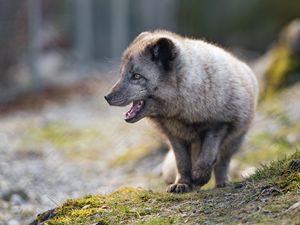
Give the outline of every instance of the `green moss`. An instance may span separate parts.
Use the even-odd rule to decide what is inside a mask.
[[[138,222],[139,225],[165,225],[174,224],[175,221],[174,218],[170,217],[149,217],[151,218],[147,218],[143,221]]]
[[[283,99],[281,93],[277,93],[272,96],[275,98],[270,99],[270,98],[260,102],[259,106],[259,110],[269,118],[276,118],[276,121],[283,125],[286,125],[288,120],[287,116],[284,110],[284,97]]]
[[[131,161],[137,161],[148,155],[153,149],[153,143],[148,143],[146,144],[141,144],[133,147],[126,150],[126,152],[114,158],[110,163],[111,166],[122,165],[123,165]]]
[[[154,193],[150,191],[146,191],[141,189],[123,188],[106,197],[98,195],[99,196],[88,196],[84,198],[75,200],[69,200],[64,203],[62,207],[59,207],[56,211],[56,216],[45,224],[71,224],[68,222],[72,220],[72,224],[81,224],[82,220],[87,221],[97,222],[100,220],[106,224],[129,224],[133,221],[142,217],[147,217],[143,224],[151,224],[151,221],[156,221],[152,218],[146,216],[159,213],[161,209],[161,205],[166,202],[171,203],[179,201],[183,198],[183,196],[169,195],[165,193]],[[165,218],[160,221],[166,221],[170,222],[173,218],[169,219]]]
[[[284,159],[272,162],[270,164],[263,166],[259,169],[258,169],[256,173],[249,178],[251,180],[269,180],[275,185],[279,187],[283,192],[294,191],[300,190],[300,151],[296,151],[295,153],[288,157],[285,157]]]
[[[284,191],[286,192],[291,191],[296,191],[300,190],[300,154],[298,154],[297,157],[293,157],[288,163],[288,165],[285,172],[284,170],[282,176],[277,178],[276,180],[276,184]]]
[[[272,179],[277,178],[285,174],[289,174],[294,172],[290,170],[290,164],[296,160],[300,159],[300,151],[296,151],[296,152],[288,157],[284,157],[284,158],[280,160],[274,161],[266,165],[261,166],[256,172],[255,174],[249,177],[249,180],[255,180],[255,181],[268,179]]]
[[[75,159],[79,159],[94,160],[99,159],[99,151],[111,147],[112,140],[106,136],[102,130],[93,128],[85,129],[87,128],[79,128],[75,127],[68,123],[52,123],[46,124],[42,126],[38,126],[28,125],[27,130],[31,130],[27,133],[20,139],[19,146],[22,149],[33,149],[46,147],[50,145],[57,150],[58,150],[65,154],[68,158]]]
[[[288,47],[283,44],[280,44],[273,50],[272,55],[272,62],[265,74],[266,84],[264,90],[263,97],[269,98],[272,97],[278,88],[283,86],[289,75],[299,67],[299,58],[291,51],[289,47]]]
[[[36,129],[34,133],[33,131],[33,136],[38,140],[46,140],[50,142],[54,145],[61,148],[67,148],[72,147],[76,144],[78,140],[82,141],[85,140],[89,140],[97,138],[100,136],[99,132],[89,129],[90,130],[82,129],[75,129],[65,124],[52,123],[45,126],[40,129]]]
[[[295,149],[295,145],[291,144],[287,139],[287,136],[291,133],[293,133],[293,129],[284,131],[280,129],[277,133],[277,135],[272,134],[264,132],[253,133],[249,135],[249,139],[246,147],[245,147],[247,151],[243,151],[235,157],[237,161],[238,168],[246,168],[249,166],[255,166],[255,167],[259,166],[261,162],[268,162],[275,159],[281,158],[287,154],[292,153]]]
[[[143,144],[127,149],[127,151],[113,159],[110,164],[113,166],[119,165],[123,165],[131,161],[136,161],[143,158],[144,157],[150,152],[151,148],[152,147],[148,144]]]
[[[295,191],[300,190],[300,172],[298,172],[285,176],[287,175],[285,175],[278,179],[276,183],[282,190],[286,192],[291,191]]]
[[[271,97],[274,93],[274,92],[279,86],[281,84],[287,73],[290,69],[290,63],[291,53],[289,49],[284,46],[280,46],[274,50],[273,61],[271,65],[266,73],[266,80],[267,86],[265,90],[265,96],[267,97]]]
[[[203,190],[184,194],[173,194],[133,188],[122,188],[111,194],[106,196],[98,195],[75,199],[68,200],[54,211],[54,216],[48,219],[44,215],[44,221],[41,217],[39,222],[44,222],[45,225],[57,225],[108,224],[145,224],[149,225],[156,224],[215,224],[219,223],[226,224],[294,224],[299,217],[300,210],[287,210],[291,205],[300,200],[300,198],[296,191],[299,187],[300,156],[300,152],[298,151],[292,155],[283,159],[265,166],[258,170],[255,175],[245,181],[237,183],[222,189]]]
[[[244,150],[235,156],[236,162],[236,167],[242,170],[251,167],[257,167],[263,162],[265,163],[282,158],[285,155],[292,154],[297,148],[300,149],[300,143],[298,137],[300,126],[300,121],[298,120],[293,122],[289,120],[284,107],[283,99],[278,97],[273,100],[265,100],[259,104],[259,108],[260,112],[267,117],[269,122],[266,125],[271,127],[266,128],[261,125],[257,124],[257,129],[253,129],[247,136],[247,141],[244,147]],[[240,173],[232,173],[231,175],[236,179],[241,179]]]

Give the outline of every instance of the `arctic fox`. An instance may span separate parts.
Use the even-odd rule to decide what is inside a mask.
[[[142,32],[124,52],[120,70],[121,78],[113,87],[111,91],[105,98],[110,105],[125,106],[132,103],[132,107],[125,115],[125,121],[132,123],[146,117],[153,121],[168,139],[171,146],[171,151],[166,158],[163,174],[166,182],[170,184],[167,190],[169,192],[181,193],[191,191],[193,187],[205,185],[210,179],[213,170],[214,171],[217,187],[224,187],[228,181],[228,168],[232,155],[238,151],[253,119],[257,102],[258,88],[256,77],[248,66],[223,49],[201,40],[189,39],[167,31]]]

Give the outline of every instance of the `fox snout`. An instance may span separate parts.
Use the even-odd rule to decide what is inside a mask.
[[[111,89],[108,94],[104,96],[105,100],[107,101],[109,105],[114,106],[125,106],[129,103],[127,103],[125,92],[126,93],[124,86],[124,82],[121,81],[123,80],[119,80]]]
[[[121,98],[117,97],[115,93],[110,93],[105,96],[104,97],[106,101],[107,101],[109,105],[114,106],[118,106],[122,105],[123,100]]]
[[[107,101],[109,105],[114,106],[125,106],[129,104],[128,100],[125,95],[124,95],[120,92],[111,92],[105,96],[104,97],[106,101]]]

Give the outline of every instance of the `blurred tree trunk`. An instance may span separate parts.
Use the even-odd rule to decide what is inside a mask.
[[[75,44],[77,57],[81,66],[87,65],[91,60],[93,56],[93,48],[94,44],[93,39],[93,33],[92,26],[93,28],[92,1],[90,0],[76,0],[75,2],[76,18],[76,29]]]
[[[112,0],[111,3],[110,9],[111,9],[111,41],[111,58],[119,60],[123,50],[125,49],[128,43],[129,31],[129,23],[128,19],[129,9],[129,1],[127,0],[121,0],[123,1],[116,0]]]
[[[9,75],[11,68],[15,65],[17,61],[17,57],[19,57],[21,52],[25,46],[26,41],[25,38],[26,23],[22,17],[24,17],[24,5],[25,1],[15,0],[6,1],[2,0],[0,3],[0,86],[7,86],[10,80]]]

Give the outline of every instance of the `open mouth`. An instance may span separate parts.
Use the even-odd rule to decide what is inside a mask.
[[[135,100],[137,101],[133,101],[131,108],[125,113],[125,120],[130,120],[136,117],[138,114],[143,108],[145,104],[145,101],[143,100]]]

